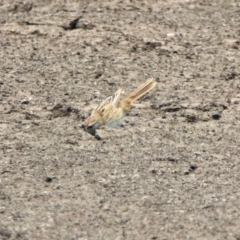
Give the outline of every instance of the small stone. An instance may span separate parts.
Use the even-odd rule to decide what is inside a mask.
[[[172,38],[176,36],[176,33],[172,32],[173,33],[168,33],[167,36],[168,38]]]
[[[4,213],[6,210],[6,208],[4,207],[0,207],[0,213]]]
[[[232,98],[231,101],[232,104],[239,104],[240,102],[240,98]]]
[[[53,177],[49,176],[48,175],[45,179],[45,181],[49,183],[53,181]]]
[[[212,114],[212,118],[215,120],[219,120],[221,118],[221,114],[217,112],[215,112]]]
[[[197,165],[196,164],[192,164],[189,168],[189,171],[193,171],[197,169]]]
[[[153,174],[157,174],[159,172],[155,169],[153,168],[149,170],[151,171],[150,172]]]

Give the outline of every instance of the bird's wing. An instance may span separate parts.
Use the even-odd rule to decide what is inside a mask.
[[[122,89],[118,89],[120,90],[116,91],[114,95],[107,98],[98,106],[94,109],[97,111],[100,111],[103,107],[109,104],[114,105],[112,106],[117,107],[119,102],[122,91]]]

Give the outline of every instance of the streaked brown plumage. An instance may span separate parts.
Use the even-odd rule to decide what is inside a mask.
[[[84,130],[98,138],[100,137],[96,133],[96,129],[97,129],[104,125],[115,127],[121,125],[122,119],[130,109],[133,102],[141,97],[147,93],[156,86],[157,82],[153,79],[149,79],[134,91],[130,93],[127,97],[120,101],[120,97],[123,89],[119,89],[113,96],[109,97],[105,100],[97,107],[93,110],[91,115],[85,120],[82,126]]]

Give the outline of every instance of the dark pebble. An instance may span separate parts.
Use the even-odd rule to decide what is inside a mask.
[[[216,112],[212,114],[212,118],[215,120],[219,120],[221,118],[221,114],[217,112]]]

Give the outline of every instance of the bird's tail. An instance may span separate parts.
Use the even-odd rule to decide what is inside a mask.
[[[129,94],[121,103],[121,105],[124,109],[124,110],[128,111],[130,109],[131,105],[134,101],[138,99],[147,93],[156,86],[157,82],[153,79],[148,79],[147,81],[140,86],[134,91]]]

